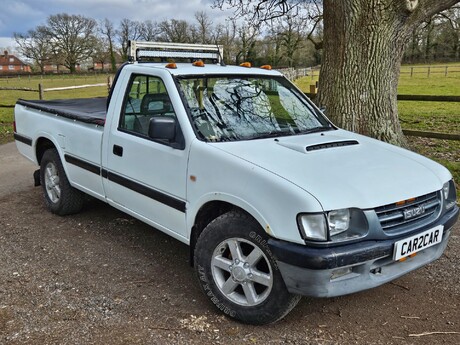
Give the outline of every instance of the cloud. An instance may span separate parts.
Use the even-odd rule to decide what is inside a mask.
[[[16,46],[16,43],[12,38],[8,37],[0,37],[0,49],[1,49],[0,53],[3,53],[3,50],[6,49],[10,51],[11,51],[15,50]]]
[[[190,0],[186,1],[180,0],[66,0],[17,0],[5,2],[0,13],[0,36],[8,36],[12,37],[14,32],[24,33],[38,25],[46,23],[46,20],[49,15],[60,13],[77,14],[100,20],[108,17],[116,26],[124,18],[141,21],[150,20],[158,22],[167,19],[183,19],[191,22],[194,21],[194,13],[201,11],[206,11],[215,23],[222,22],[230,12],[225,12],[211,8],[212,0]]]
[[[2,4],[2,9],[0,12],[0,36],[6,37],[4,36],[12,37],[14,32],[25,32],[39,24],[46,15],[40,8],[36,7],[37,3],[27,0],[23,1],[9,1]]]

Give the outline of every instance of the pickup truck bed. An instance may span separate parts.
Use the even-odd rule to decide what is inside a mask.
[[[104,126],[107,112],[107,97],[99,97],[97,98],[65,99],[55,100],[26,100],[20,99],[17,103],[25,106],[50,113],[74,120]]]

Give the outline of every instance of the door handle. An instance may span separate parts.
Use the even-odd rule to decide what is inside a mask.
[[[123,147],[122,147],[118,145],[114,145],[113,148],[113,154],[114,154],[121,157],[123,154]]]

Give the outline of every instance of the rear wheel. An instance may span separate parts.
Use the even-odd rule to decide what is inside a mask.
[[[290,294],[287,290],[276,263],[267,245],[268,236],[261,230],[259,224],[249,216],[241,212],[231,211],[217,218],[206,227],[198,238],[194,259],[198,277],[202,289],[218,309],[231,317],[246,323],[257,324],[265,324],[274,322],[285,316],[299,302],[300,296]]]
[[[83,205],[83,193],[77,190],[71,186],[67,178],[58,153],[56,149],[49,149],[43,155],[40,166],[40,183],[43,189],[45,202],[48,209],[53,213],[60,215],[64,215],[76,213],[80,211]]]

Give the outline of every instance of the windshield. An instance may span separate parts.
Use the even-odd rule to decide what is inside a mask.
[[[257,76],[244,77],[224,76],[198,76],[182,77],[178,80],[190,110],[192,123],[200,137],[207,141],[225,141],[244,140],[280,136],[293,135],[320,130],[334,129],[322,115],[317,113],[314,109],[292,85],[283,78],[279,77],[270,78]]]

